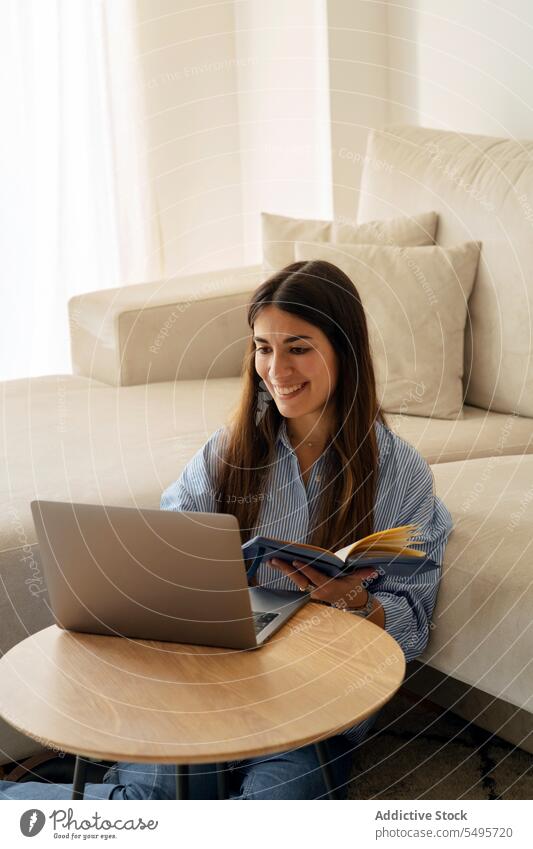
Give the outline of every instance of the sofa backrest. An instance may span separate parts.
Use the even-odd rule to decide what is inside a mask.
[[[532,307],[533,303],[533,141],[519,141],[400,125],[394,125],[370,133],[365,161],[358,211],[358,222],[433,209],[439,213],[437,243],[446,246],[469,240],[482,241],[481,259],[473,292],[469,302],[469,319],[466,330],[464,384],[466,403],[487,409],[533,417]]]

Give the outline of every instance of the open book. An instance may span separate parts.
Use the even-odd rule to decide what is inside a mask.
[[[274,558],[281,559],[291,564],[293,560],[298,560],[316,568],[332,578],[349,573],[357,568],[369,566],[382,567],[386,572],[401,576],[411,574],[415,566],[421,567],[424,560],[428,564],[425,568],[435,568],[435,564],[427,558],[425,552],[410,547],[416,540],[418,527],[414,523],[374,533],[334,552],[308,544],[284,541],[261,536],[257,536],[245,543],[242,547],[244,559],[253,561],[247,572],[249,581],[254,575],[263,560]]]

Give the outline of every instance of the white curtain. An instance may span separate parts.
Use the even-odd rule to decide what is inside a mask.
[[[0,137],[0,244],[2,321],[0,379],[70,372],[67,300],[73,294],[160,277],[151,189],[147,174],[143,132],[143,103],[135,36],[135,0],[0,0],[0,68],[3,80]]]

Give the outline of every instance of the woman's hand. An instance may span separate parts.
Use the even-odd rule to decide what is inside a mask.
[[[364,583],[367,579],[377,577],[379,573],[373,567],[366,567],[358,569],[353,574],[333,579],[325,575],[317,569],[299,561],[294,561],[290,564],[278,558],[273,558],[267,561],[267,565],[278,570],[292,579],[302,591],[308,591],[312,600],[328,603],[342,608],[355,609],[365,606],[368,600],[368,592]]]

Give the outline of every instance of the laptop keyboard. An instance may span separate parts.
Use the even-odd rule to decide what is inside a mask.
[[[252,611],[256,636],[260,634],[260,632],[276,618],[280,615],[278,612],[264,612]]]

